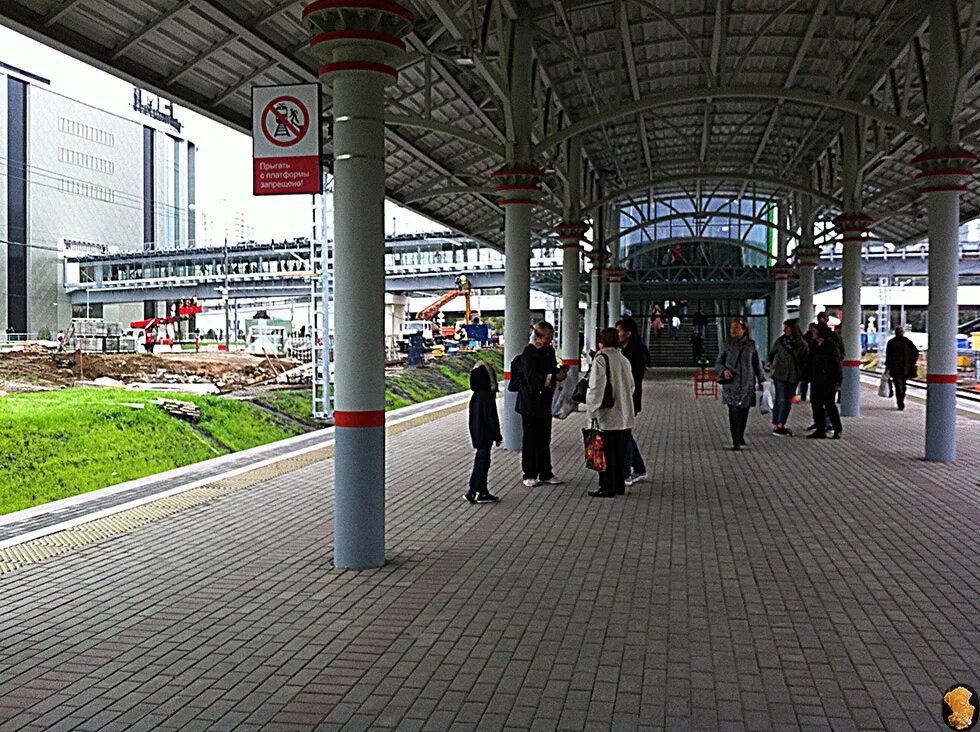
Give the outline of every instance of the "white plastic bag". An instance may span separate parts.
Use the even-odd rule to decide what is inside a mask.
[[[893,397],[893,392],[891,380],[887,371],[884,371],[881,377],[877,396],[888,399]]]
[[[571,399],[575,388],[576,380],[570,373],[567,378],[559,385],[555,392],[552,403],[552,416],[557,419],[561,420],[565,419],[572,413],[578,411],[578,404]]]
[[[774,395],[771,389],[767,388],[763,390],[760,400],[759,408],[762,415],[766,415],[772,412],[774,407]]]

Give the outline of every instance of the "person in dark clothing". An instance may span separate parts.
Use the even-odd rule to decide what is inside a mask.
[[[496,406],[497,381],[495,373],[491,365],[481,360],[472,370],[469,377],[470,387],[473,392],[469,405],[469,430],[473,446],[476,451],[468,491],[463,495],[470,504],[496,502],[500,499],[490,493],[487,485],[491,459],[491,448],[494,443],[499,447],[502,443],[502,436]]]
[[[818,324],[812,321],[808,326],[806,331],[803,336],[808,352],[812,349],[815,337],[816,329]],[[799,397],[801,402],[807,400],[809,382],[805,380],[807,376],[805,368],[802,375],[803,380],[799,383]]]
[[[722,400],[729,410],[729,425],[734,451],[740,451],[745,444],[744,435],[750,410],[756,403],[755,391],[762,391],[765,379],[755,342],[751,339],[747,322],[741,318],[733,318],[730,322],[729,331],[731,338],[721,351],[716,361],[716,372],[722,385]]]
[[[705,342],[704,337],[697,329],[693,330],[690,338],[690,342],[692,347],[692,355],[695,366],[700,362],[704,354]]]
[[[915,345],[904,334],[904,328],[898,327],[895,331],[895,337],[888,342],[886,352],[885,367],[893,383],[898,411],[904,410],[907,385],[907,380],[916,376],[919,352]]]
[[[818,427],[806,437],[822,439],[827,437],[826,426],[828,417],[834,431],[832,439],[839,439],[842,433],[842,424],[839,412],[835,402],[835,397],[841,386],[843,374],[839,352],[831,337],[832,333],[826,324],[820,323],[817,328],[813,346],[810,351],[807,369],[808,380],[811,385],[811,400],[814,423]]]
[[[521,355],[523,386],[518,395],[516,409],[522,416],[523,433],[522,448],[523,483],[527,487],[534,487],[542,483],[557,485],[563,482],[553,474],[550,451],[552,420],[552,402],[556,386],[567,377],[568,366],[558,367],[556,353],[553,347],[554,327],[549,323],[542,321],[533,326],[533,341],[527,345]]]
[[[784,321],[783,334],[774,343],[768,355],[768,362],[772,372],[772,377],[775,387],[775,402],[772,412],[773,434],[779,436],[792,436],[792,431],[785,427],[792,407],[792,400],[806,364],[808,348],[799,327],[799,320],[794,318]]]
[[[644,374],[650,359],[649,351],[639,336],[637,323],[630,317],[617,322],[615,327],[622,355],[629,361],[634,384],[632,399],[634,407],[634,414],[639,414],[642,407],[642,385]],[[630,433],[627,440],[625,458],[626,474],[625,483],[630,486],[647,478],[647,468],[635,440],[635,427]]]
[[[696,332],[697,332],[703,339],[706,333],[707,321],[707,317],[699,307],[693,318],[693,325]]]

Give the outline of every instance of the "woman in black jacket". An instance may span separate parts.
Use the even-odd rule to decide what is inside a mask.
[[[640,338],[637,324],[631,317],[616,322],[616,328],[622,354],[630,363],[634,384],[634,388],[632,396],[635,414],[639,415],[642,405],[642,385],[644,374],[650,358],[648,349]],[[629,434],[626,447],[625,465],[627,470],[626,486],[644,480],[647,476],[647,470],[634,436],[636,431],[634,427]]]
[[[816,430],[806,437],[811,438],[822,439],[827,437],[826,430],[827,418],[829,417],[834,431],[831,439],[839,439],[842,433],[842,422],[836,403],[836,394],[840,389],[843,376],[840,353],[832,338],[832,332],[826,324],[822,323],[817,326],[813,344],[810,350],[807,371],[807,380],[810,384],[811,402]]]

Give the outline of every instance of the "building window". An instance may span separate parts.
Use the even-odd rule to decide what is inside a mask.
[[[63,117],[59,117],[58,120],[59,131],[63,133],[77,137],[102,145],[110,147],[114,147],[115,143],[115,138],[113,134],[104,130]]]
[[[65,163],[92,170],[110,175],[114,175],[114,162],[67,148],[59,147],[58,152],[59,161]]]
[[[114,192],[112,189],[81,181],[70,179],[58,178],[58,190],[64,193],[82,196],[109,203],[114,203]]]

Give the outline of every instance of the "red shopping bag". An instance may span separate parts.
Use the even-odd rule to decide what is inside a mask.
[[[607,466],[602,433],[598,426],[597,420],[593,420],[590,427],[582,429],[585,453],[585,464],[587,468],[599,472],[605,471]]]

